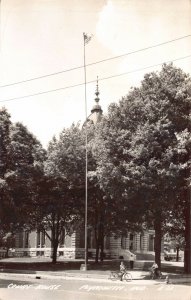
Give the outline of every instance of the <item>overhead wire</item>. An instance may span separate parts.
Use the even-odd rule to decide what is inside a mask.
[[[161,46],[166,44],[175,42],[176,41],[190,37],[191,37],[191,34],[187,35],[180,37],[164,42],[160,43],[150,46],[136,50],[130,52],[104,59],[94,62],[85,65],[87,67],[101,63],[116,59],[126,56],[134,54],[140,52],[144,51]],[[79,66],[63,70],[47,74],[40,76],[35,77],[19,81],[6,84],[2,85],[0,85],[0,88],[3,88],[20,84],[26,83],[32,81],[57,75],[64,73],[73,71],[79,69],[83,68],[85,66],[81,65],[83,66]]]
[[[160,66],[166,63],[169,63],[177,61],[191,57],[191,55],[188,55],[186,56],[164,62],[153,65],[140,68],[130,71],[114,75],[109,76],[107,77],[99,78],[99,82],[100,81],[106,80],[130,74],[141,71],[151,68]],[[36,96],[49,93],[55,92],[67,89],[78,87],[84,85],[84,82],[77,84],[63,87],[46,91],[44,91],[28,95],[17,97],[7,99],[3,100],[0,100],[0,102],[6,102],[11,101],[18,100],[22,99]],[[87,82],[85,83],[88,84],[96,82],[96,80],[92,80]]]

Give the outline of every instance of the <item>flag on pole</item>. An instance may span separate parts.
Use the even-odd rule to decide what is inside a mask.
[[[84,43],[87,44],[89,43],[93,36],[92,34],[90,35],[86,33],[83,33],[84,37]]]

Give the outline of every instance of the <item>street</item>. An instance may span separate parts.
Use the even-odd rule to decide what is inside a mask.
[[[28,280],[21,278],[17,280],[14,277],[10,278],[0,278],[0,300],[18,300],[43,300],[47,299],[50,300],[54,299],[58,300],[63,299],[71,300],[76,299],[80,300],[115,299],[140,300],[149,300],[153,299],[160,300],[184,300],[191,299],[191,288],[187,285],[166,285],[165,283],[151,284],[151,282],[140,284],[136,284],[136,281],[132,282],[109,282],[111,281],[106,282],[82,280],[71,278],[69,280],[33,279],[29,278]]]

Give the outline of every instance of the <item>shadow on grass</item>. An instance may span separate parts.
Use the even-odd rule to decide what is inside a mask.
[[[162,262],[161,271],[167,273],[171,273],[182,274],[183,272],[184,271],[182,266],[173,265],[168,263],[169,262]],[[142,269],[144,271],[148,271],[151,266],[152,266],[152,262],[149,262],[145,261]]]
[[[36,273],[33,271],[80,271],[80,265],[84,263],[83,259],[82,261],[58,261],[55,265],[51,262],[34,261],[32,258],[31,261],[26,262],[22,262],[20,258],[18,262],[6,261],[1,260],[0,263],[0,269],[6,270],[23,270],[27,272],[28,273]],[[92,261],[89,261],[88,264],[90,265],[90,269],[91,271],[95,270],[100,271],[112,271],[119,270],[119,266],[120,262],[113,261],[96,263]]]
[[[81,263],[79,262],[60,262],[60,261],[55,264],[52,264],[52,262],[33,262],[35,261],[27,262],[2,262],[1,260],[0,265],[0,269],[8,270],[23,270],[27,272],[28,273],[35,273],[35,271],[58,271],[75,270],[79,270],[80,268]]]

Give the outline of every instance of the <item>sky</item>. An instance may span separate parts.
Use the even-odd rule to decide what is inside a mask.
[[[91,41],[85,46],[86,73],[87,107],[88,115],[94,104],[97,75],[99,79],[100,103],[105,114],[110,103],[117,102],[128,93],[130,88],[139,85],[145,73],[160,70],[162,63],[175,60],[174,64],[191,74],[191,35],[191,12],[191,0],[183,0],[87,0],[2,0],[0,9],[1,19],[0,29],[1,33],[0,46],[0,82],[1,86],[57,72],[66,71],[56,75],[0,88],[0,107],[5,106],[11,115],[12,122],[22,122],[41,142],[45,148],[54,135],[58,136],[64,127],[68,127],[74,122],[85,120],[85,104],[83,32],[93,35]],[[17,98],[38,93],[43,93],[39,95],[12,100],[9,99]],[[178,40],[156,47],[152,46],[176,39]],[[61,90],[47,93],[44,92],[61,88]],[[136,50],[152,47],[143,51]],[[90,66],[88,64],[99,62]]]

